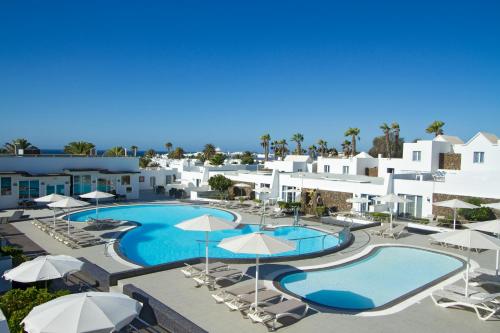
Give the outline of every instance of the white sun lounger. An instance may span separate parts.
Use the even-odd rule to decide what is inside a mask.
[[[246,294],[250,294],[255,292],[255,281],[251,281],[253,282],[246,283],[242,285],[238,285],[220,290],[217,294],[212,294],[212,296],[216,301],[218,303],[228,302],[235,298],[240,297]],[[258,290],[262,290],[265,289],[264,286],[259,284],[258,286]]]
[[[443,290],[439,290],[431,293],[431,298],[436,305],[444,308],[457,307],[461,307],[470,308],[474,310],[478,318],[483,321],[487,320],[500,311],[500,305],[493,303],[495,297],[489,296],[484,298],[480,298],[466,297],[451,291]]]
[[[297,320],[303,319],[307,313],[310,307],[305,303],[295,299],[289,299],[291,300],[286,300],[277,304],[272,305],[257,309],[255,312],[248,314],[248,317],[255,323],[261,323],[265,325],[270,331],[276,330],[276,325],[279,319],[285,317],[291,317]],[[272,321],[271,326],[268,326],[268,323]]]
[[[210,272],[207,275],[204,271],[199,275],[194,277],[193,280],[197,283],[197,287],[205,285],[211,290],[215,289],[215,284],[220,281],[224,281],[237,282],[241,280],[244,275],[242,271],[237,269],[228,269],[220,271]]]
[[[382,224],[380,226],[374,227],[374,228],[370,230],[370,234],[373,235],[381,236],[389,227],[388,225]]]
[[[206,268],[206,264],[205,263],[201,263],[193,265],[192,265],[185,263],[186,267],[182,268],[181,271],[187,279],[188,278],[193,277],[198,275],[202,273]],[[211,272],[224,269],[228,267],[228,265],[221,262],[212,262],[214,263],[209,263],[208,268],[209,272]]]
[[[252,306],[255,306],[255,293],[251,293],[242,295],[231,300],[226,302],[225,303],[231,311],[239,310],[240,311],[246,310]],[[283,298],[282,294],[273,290],[264,290],[259,292],[257,296],[257,306],[264,305],[269,305],[270,301],[278,299],[281,301]]]
[[[396,239],[398,239],[405,230],[406,226],[403,224],[398,224],[391,229],[391,228],[386,229],[382,234],[383,237],[390,237]]]

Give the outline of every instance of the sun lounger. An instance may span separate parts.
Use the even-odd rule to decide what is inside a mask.
[[[391,228],[386,229],[382,234],[383,237],[390,237],[396,239],[398,239],[405,230],[406,226],[403,224],[398,224],[391,229]]]
[[[477,317],[481,320],[487,320],[500,311],[500,305],[493,303],[494,297],[489,296],[484,298],[480,298],[466,297],[451,291],[442,290],[438,290],[431,294],[431,298],[436,305],[444,308],[457,307],[462,307],[469,308],[473,309],[476,313]]]
[[[492,302],[495,303],[500,304],[500,293],[490,293],[484,290],[475,288],[473,287],[469,287],[468,292],[468,296],[472,298],[476,298],[483,299],[489,297],[493,298]],[[465,295],[465,287],[454,285],[448,285],[443,288],[443,290],[448,291],[450,291],[461,295]]]
[[[9,215],[9,222],[11,222],[19,220],[22,218],[24,211],[20,210],[14,212],[13,213],[10,217]]]
[[[201,263],[193,265],[188,265],[190,264],[185,263],[186,267],[182,268],[181,271],[187,279],[188,278],[193,277],[200,274],[206,269],[206,265],[205,263]],[[209,272],[217,271],[218,270],[225,269],[229,266],[228,265],[221,262],[212,262],[214,263],[209,263],[208,268]]]
[[[247,315],[253,322],[257,323],[261,323],[265,325],[270,331],[276,330],[276,325],[279,319],[285,317],[290,317],[299,320],[303,318],[307,313],[310,307],[305,303],[295,299],[290,299],[279,303],[261,308],[259,308],[254,312]],[[273,322],[269,327],[269,322]]]
[[[207,274],[204,272],[199,275],[194,277],[193,280],[197,283],[197,287],[205,285],[211,290],[215,289],[215,284],[221,281],[225,281],[236,282],[240,280],[244,275],[242,271],[237,269],[228,269],[226,270],[211,272]]]
[[[253,306],[269,305],[271,301],[279,299],[280,301],[283,299],[283,295],[277,291],[271,290],[262,290],[257,295],[257,304],[255,304],[255,293],[250,293],[242,295],[231,300],[226,302],[225,303],[231,311],[237,310],[242,311],[246,310]]]
[[[243,285],[239,285],[223,289],[217,293],[211,295],[216,301],[218,303],[228,302],[235,298],[240,297],[246,294],[250,294],[255,292],[255,281],[251,282],[253,283],[248,283]],[[262,290],[265,289],[264,286],[259,284],[258,290]]]
[[[380,236],[390,227],[383,224],[379,225],[381,226],[374,227],[374,228],[370,230],[370,234]]]
[[[479,273],[472,272],[469,278],[470,278],[470,284],[474,286],[480,286],[487,285],[500,286],[500,275],[494,275]]]

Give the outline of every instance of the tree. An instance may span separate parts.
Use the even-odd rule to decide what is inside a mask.
[[[341,144],[344,156],[349,156],[351,152],[351,142],[347,140],[343,140],[345,141]]]
[[[73,141],[75,142],[71,142],[64,146],[64,153],[68,154],[77,155],[90,155],[95,147],[96,146],[92,143],[83,141]]]
[[[327,150],[328,156],[338,156],[338,152],[336,148],[334,147],[331,148]]]
[[[121,156],[125,156],[125,150],[124,148],[120,146],[116,146],[106,151],[104,155],[106,156],[113,157]]]
[[[314,145],[312,145],[308,147],[308,152],[309,156],[313,159],[316,157],[317,153],[317,147]]]
[[[167,153],[170,153],[173,146],[171,142],[167,142],[166,144],[165,142],[165,148],[167,149]]]
[[[139,164],[140,168],[144,168],[148,167],[149,163],[151,162],[151,158],[150,158],[146,156],[141,156],[139,160]]]
[[[328,151],[327,143],[328,142],[322,139],[319,139],[317,143],[318,145],[318,153],[321,154],[322,157],[325,157]]]
[[[216,153],[210,160],[210,164],[215,165],[213,166],[218,166],[223,164],[226,158],[224,154],[220,153]]]
[[[350,152],[352,156],[355,156],[356,154],[356,144],[357,140],[359,140],[360,129],[358,128],[354,128],[350,127],[344,134],[344,136],[348,137],[349,135],[351,138],[351,150]]]
[[[400,130],[400,126],[397,122],[393,122],[391,125],[391,129],[393,130],[394,136],[394,153],[395,155],[399,155],[399,142]]]
[[[180,159],[184,158],[185,151],[180,147],[176,147],[173,151],[168,154],[168,158],[173,159]]]
[[[39,149],[33,145],[26,139],[22,138],[12,140],[10,143],[5,143],[4,148],[6,152],[12,154],[16,154],[18,149],[29,150],[34,150]]]
[[[443,121],[436,120],[427,127],[426,132],[430,134],[434,134],[436,136],[443,135],[444,133],[443,128],[445,124]]]
[[[145,153],[144,155],[149,158],[151,159],[152,158],[155,156],[156,156],[156,151],[153,149],[148,149]]]
[[[265,160],[266,161],[268,161],[270,145],[270,142],[271,138],[269,134],[265,134],[260,137],[261,142],[260,143],[264,150]]]
[[[295,154],[300,155],[303,153],[302,148],[302,142],[304,141],[304,137],[301,133],[297,133],[292,136],[291,141],[295,142],[296,144]]]
[[[254,164],[255,162],[254,157],[253,159],[253,154],[249,151],[245,151],[240,157],[241,163],[244,164]]]
[[[205,145],[203,150],[202,152],[204,156],[205,160],[210,160],[216,153],[216,149],[214,145],[209,143]]]
[[[137,155],[138,147],[134,145],[133,145],[129,148],[132,152],[133,150],[133,156],[136,157]]]
[[[232,181],[224,176],[224,175],[219,174],[209,178],[208,183],[211,188],[219,193],[221,201],[224,197],[224,195],[232,184]]]
[[[368,152],[371,156],[376,158],[380,155],[384,155],[386,152],[386,140],[385,136],[376,136],[372,142],[372,146]],[[405,141],[404,138],[398,138],[398,146],[396,149],[395,133],[391,133],[389,137],[390,145],[393,149],[391,156],[395,158],[401,158],[403,150],[403,145]]]
[[[385,140],[385,156],[388,158],[392,157],[391,156],[391,150],[390,139],[391,129],[388,125],[388,124],[384,122],[380,127],[380,129],[384,132]]]

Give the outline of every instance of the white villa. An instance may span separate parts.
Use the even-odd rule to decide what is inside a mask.
[[[163,158],[154,159],[161,165],[157,168],[143,169],[138,168],[138,157],[97,157],[39,156],[0,156],[0,175],[1,179],[0,208],[11,208],[16,206],[20,200],[30,199],[56,192],[67,195],[76,195],[94,190],[113,191],[130,199],[140,199],[140,191],[152,190],[162,185],[167,191],[173,187],[184,190],[191,199],[203,199],[209,190],[208,178],[221,173],[235,182],[249,184],[257,198],[274,198],[285,201],[296,201],[308,191],[315,190],[323,199],[325,206],[344,210],[351,209],[345,200],[351,197],[373,197],[387,194],[392,192],[410,199],[412,203],[400,204],[397,214],[425,219],[434,212],[432,203],[450,198],[478,197],[488,201],[500,200],[500,151],[499,140],[496,135],[480,132],[466,142],[457,137],[442,135],[430,140],[420,140],[414,143],[404,143],[403,158],[375,158],[363,152],[353,157],[319,158],[314,162],[309,156],[288,155],[284,160],[267,161],[262,165],[227,164],[222,166],[201,165],[192,159],[170,160]],[[383,207],[362,205],[358,209],[364,211],[383,210]],[[271,193],[260,195],[260,188],[271,188]]]

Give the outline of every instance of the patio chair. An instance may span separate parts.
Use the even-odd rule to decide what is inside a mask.
[[[397,239],[405,232],[406,226],[403,224],[398,224],[391,229],[391,228],[386,229],[382,234],[383,237],[390,237],[396,239]]]
[[[431,298],[436,305],[444,308],[457,307],[462,307],[469,308],[473,309],[476,313],[477,317],[481,320],[485,321],[487,320],[500,311],[500,305],[491,302],[496,298],[491,296],[482,298],[478,298],[466,297],[463,295],[458,294],[454,292],[443,290],[439,290],[431,293]]]
[[[209,272],[208,274],[204,272],[197,276],[193,277],[193,280],[197,283],[196,287],[201,287],[199,286],[205,285],[211,290],[215,290],[215,285],[221,281],[227,281],[235,283],[241,280],[245,274],[241,270],[235,269],[229,269],[221,271]]]
[[[181,271],[187,279],[196,276],[200,274],[206,269],[206,265],[205,263],[201,263],[193,265],[192,265],[185,263],[185,267],[181,269]],[[223,269],[227,269],[228,265],[221,262],[212,262],[214,263],[209,263],[208,268],[209,272],[211,272]]]
[[[296,299],[290,299],[279,303],[261,308],[259,308],[254,312],[247,315],[254,323],[261,323],[268,328],[269,331],[276,331],[276,325],[279,319],[285,317],[290,317],[299,320],[306,316],[309,309],[308,304]],[[269,327],[269,322],[273,322]]]
[[[243,311],[255,306],[270,305],[272,300],[273,301],[277,300],[281,301],[283,299],[283,295],[276,291],[267,289],[262,291],[257,294],[257,304],[255,304],[255,293],[250,293],[244,294],[229,301],[226,301],[225,303],[231,311]]]
[[[388,225],[382,224],[370,230],[370,234],[372,235],[381,236],[389,227]]]
[[[18,211],[14,211],[12,215],[8,217],[9,222],[11,222],[19,220],[23,217],[24,211],[20,210],[16,210]]]
[[[211,295],[216,301],[218,303],[228,302],[238,297],[240,297],[246,294],[250,294],[255,292],[255,281],[252,281],[252,283],[230,287],[221,290],[217,293]],[[266,288],[259,284],[258,286],[258,290],[262,290]]]

